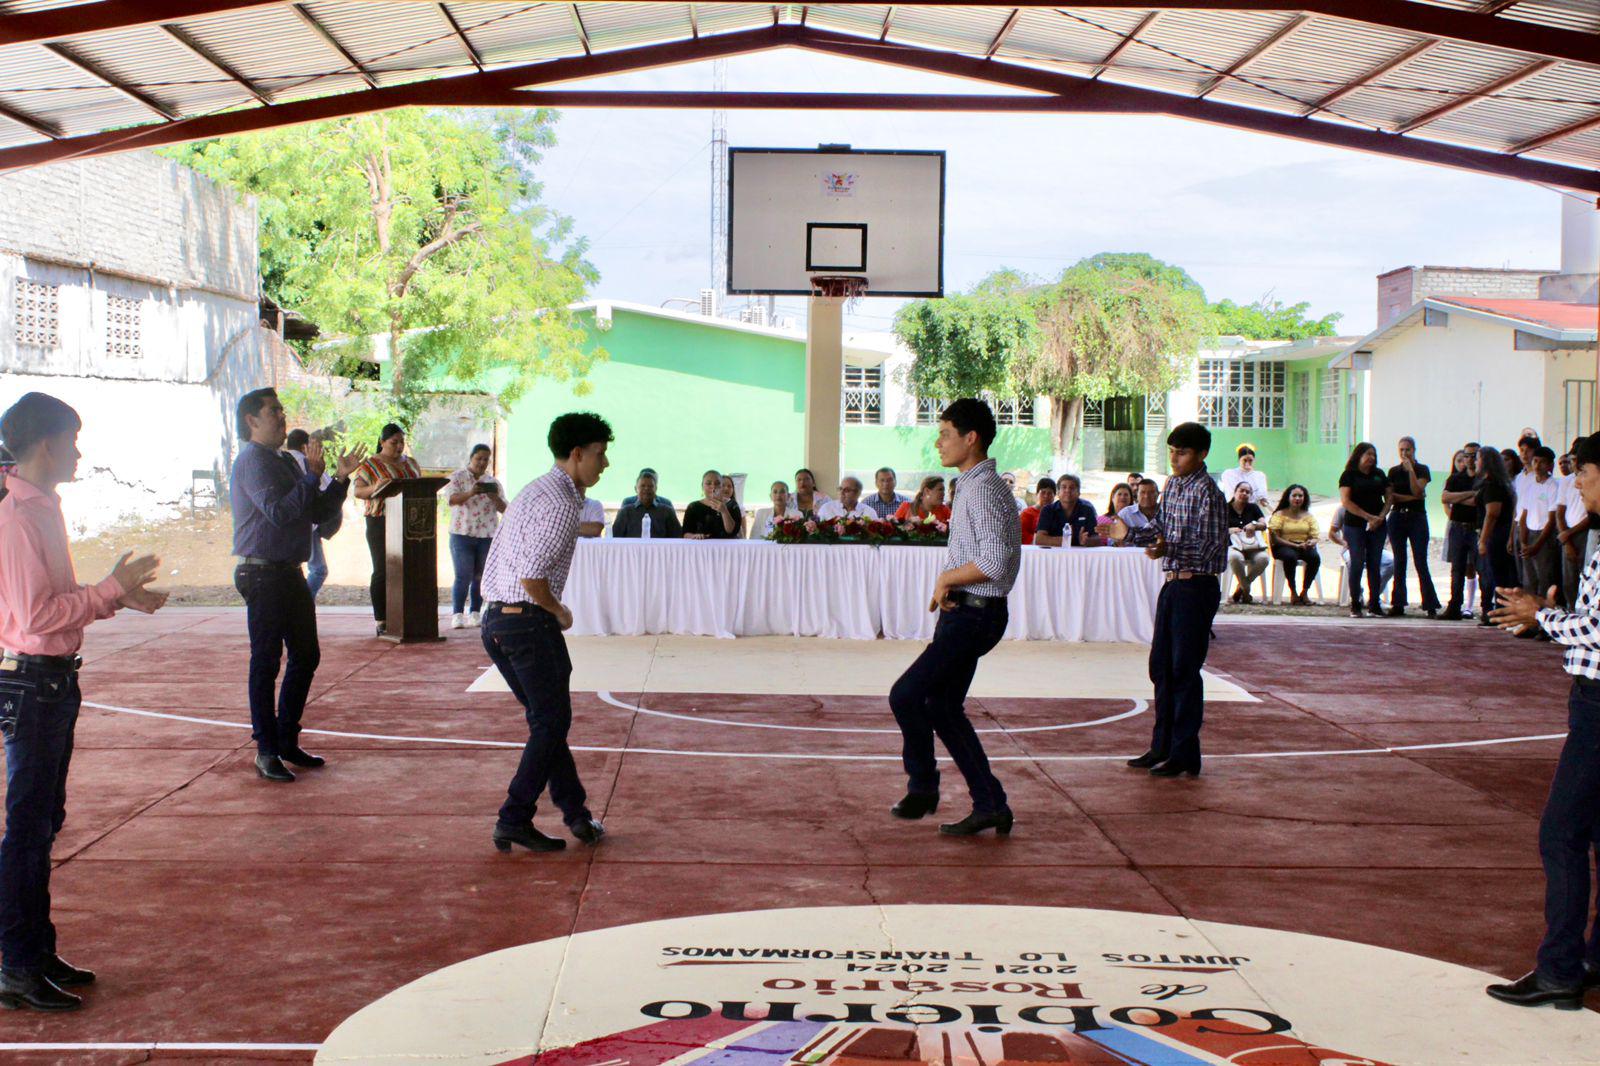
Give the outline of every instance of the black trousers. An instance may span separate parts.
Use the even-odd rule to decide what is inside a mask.
[[[375,620],[380,624],[386,621],[386,560],[387,520],[385,516],[366,516],[366,539],[372,564],[372,572],[369,588],[370,597]]]
[[[585,793],[567,741],[572,715],[569,685],[572,666],[558,621],[548,612],[532,604],[520,604],[509,613],[500,605],[485,610],[482,625],[482,640],[486,651],[524,709],[529,731],[528,739],[497,821],[508,828],[530,826],[541,794],[547,787],[567,826],[590,818]]]
[[[297,747],[304,707],[320,658],[315,605],[300,566],[286,565],[239,565],[235,572],[235,586],[245,601],[251,649],[248,682],[252,732],[259,754],[281,755]],[[288,654],[281,689],[276,683],[285,650]]]
[[[903,761],[909,780],[908,792],[937,796],[940,778],[934,747],[935,735],[943,743],[967,783],[975,813],[996,814],[1009,811],[1005,790],[992,772],[984,748],[964,710],[964,702],[980,659],[1002,639],[1009,617],[1005,600],[999,599],[982,608],[964,604],[940,613],[932,641],[893,686],[888,700],[903,736]]]
[[[1271,554],[1283,567],[1289,589],[1295,591],[1297,566],[1303,564],[1305,568],[1299,591],[1308,592],[1320,569],[1321,559],[1320,553],[1315,545],[1299,545],[1275,540],[1271,546]]]
[[[0,732],[4,737],[7,776],[5,831],[0,843],[0,958],[6,971],[34,974],[56,950],[56,930],[50,918],[51,845],[66,819],[66,787],[81,699],[77,673],[32,665],[0,673]]]
[[[1404,607],[1407,602],[1407,582],[1408,548],[1410,558],[1416,565],[1422,601],[1420,605],[1423,610],[1438,610],[1441,606],[1431,575],[1429,564],[1429,530],[1428,517],[1425,511],[1408,511],[1394,510],[1388,517],[1388,536],[1394,559],[1394,571],[1391,588],[1391,606]]]
[[[1203,723],[1204,695],[1201,672],[1208,652],[1211,629],[1220,601],[1220,582],[1216,575],[1198,575],[1186,580],[1168,580],[1158,597],[1148,670],[1154,686],[1155,712],[1151,750],[1165,757],[1184,758],[1200,756],[1199,734]]]
[[[1600,966],[1600,920],[1588,931],[1591,884],[1589,866],[1600,861],[1596,854],[1596,836],[1600,831],[1600,683],[1575,679],[1569,698],[1569,732],[1564,743],[1539,828],[1539,849],[1546,879],[1545,913],[1546,933],[1538,951],[1537,970],[1547,981],[1575,987],[1583,980],[1585,961]]]

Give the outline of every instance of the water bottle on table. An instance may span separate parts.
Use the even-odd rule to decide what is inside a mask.
[[[651,539],[652,533],[652,518],[648,514],[642,517],[641,532],[641,539],[647,541]]]

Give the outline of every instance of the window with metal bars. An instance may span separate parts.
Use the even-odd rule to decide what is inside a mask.
[[[109,358],[139,358],[142,354],[141,320],[142,314],[142,301],[108,294],[106,298],[106,326],[105,331],[106,353]]]
[[[996,398],[991,400],[997,426],[1034,426],[1034,397],[1019,397],[1017,398]]]
[[[861,367],[848,365],[844,367],[843,386],[843,423],[848,424],[868,424],[877,425],[882,423],[883,374],[882,367]]]
[[[13,328],[14,340],[17,345],[53,349],[60,347],[59,324],[59,285],[42,283],[18,276],[13,282]]]
[[[1319,416],[1320,442],[1324,444],[1336,444],[1340,442],[1340,402],[1342,391],[1342,371],[1331,368],[1321,370]]]
[[[1198,408],[1199,420],[1206,426],[1218,428],[1283,428],[1286,400],[1286,372],[1283,363],[1217,359],[1201,359],[1198,368],[1199,403]]]
[[[937,425],[939,421],[939,416],[943,409],[948,405],[948,401],[942,398],[919,397],[917,401],[916,424],[921,425]]]

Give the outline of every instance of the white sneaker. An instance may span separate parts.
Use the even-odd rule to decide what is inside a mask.
[[[466,617],[461,613],[452,614],[451,629],[461,629],[467,626]]]
[[[470,612],[467,617],[467,626],[476,628],[481,626],[481,612]]]

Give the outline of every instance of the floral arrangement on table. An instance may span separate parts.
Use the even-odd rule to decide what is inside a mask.
[[[930,515],[922,520],[866,520],[858,518],[807,519],[796,516],[786,517],[774,523],[773,529],[766,539],[782,544],[832,544],[845,543],[943,546],[948,543],[948,524]]]

